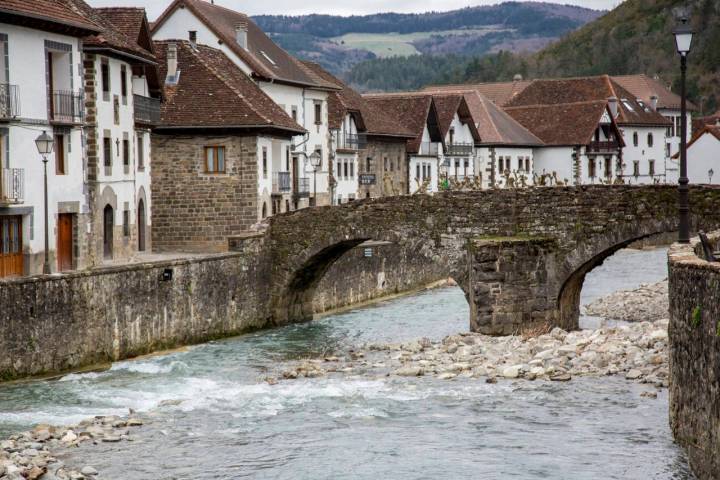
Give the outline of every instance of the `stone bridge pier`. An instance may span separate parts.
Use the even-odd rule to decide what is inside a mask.
[[[677,195],[674,186],[647,186],[543,187],[513,190],[497,190],[404,196],[358,201],[340,206],[311,208],[273,217],[266,232],[265,245],[271,282],[270,301],[271,320],[275,325],[312,319],[312,301],[315,289],[332,264],[349,250],[368,240],[394,242],[404,257],[418,259],[455,280],[463,290],[470,308],[469,328],[473,331],[495,335],[506,335],[539,325],[572,329],[578,327],[580,293],[586,274],[618,250],[639,239],[677,229]],[[720,188],[692,186],[691,193],[692,224],[695,229],[710,229],[720,225]]]

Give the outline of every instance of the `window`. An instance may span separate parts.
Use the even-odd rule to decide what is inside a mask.
[[[297,122],[298,118],[298,113],[297,108],[296,106],[292,106],[291,109],[291,116],[293,120],[293,121]]]
[[[60,134],[56,134],[54,140],[54,146],[56,166],[56,175],[66,175],[66,167],[65,148],[64,135]]]
[[[285,171],[289,172],[290,170],[290,147],[286,147],[286,167]]]
[[[130,146],[129,139],[125,138],[123,140],[123,163],[124,167],[129,167],[130,163]]]
[[[144,170],[144,136],[142,132],[137,132],[137,158],[138,170]]]
[[[314,104],[314,114],[315,122],[313,122],[317,125],[321,125],[322,123],[322,104],[318,102]]]
[[[264,220],[267,216],[267,207],[266,202],[263,202],[262,209],[262,217]]]
[[[681,136],[682,126],[682,117],[678,116],[679,117],[675,117],[675,136],[677,136],[677,137]]]
[[[633,162],[633,176],[637,177],[640,175],[639,160],[638,162],[637,160]]]
[[[528,174],[530,171],[530,157],[525,157],[525,170]]]
[[[123,211],[123,234],[126,238],[130,236],[130,213],[127,209]]]
[[[469,161],[467,160],[465,160],[464,163],[464,168],[463,175],[467,176],[468,172],[469,165]]]
[[[354,163],[352,160],[349,164],[349,169],[350,175],[349,175],[351,179],[354,178],[355,174],[354,173]]]
[[[595,178],[596,174],[596,163],[594,158],[589,158],[588,161],[588,174],[590,178]]]
[[[420,164],[417,164],[416,167],[416,178],[419,179],[421,178],[421,174],[420,169],[421,168]],[[424,173],[424,164],[423,166],[423,175]]]
[[[348,165],[347,161],[345,161],[343,167],[344,165],[344,176],[347,180],[348,176]]]
[[[653,137],[652,133],[648,133],[647,137],[647,141],[648,147],[653,147],[654,140]]]
[[[125,65],[122,65],[120,71],[121,96],[123,105],[127,105],[127,74]]]
[[[636,147],[638,147],[639,143],[638,133],[636,132],[634,132],[633,135],[633,145]]]
[[[390,159],[390,171],[394,171],[394,165],[395,163],[393,159]]]
[[[267,147],[262,147],[262,166],[263,178],[267,179],[268,175],[268,170],[267,151]]]
[[[604,162],[604,171],[605,177],[610,178],[611,176],[611,160],[609,157],[605,157]]]
[[[342,165],[341,161],[337,161],[337,170],[336,174],[338,177],[339,178],[342,174]]]
[[[454,142],[454,133],[455,135],[454,127],[451,127],[449,130],[449,143],[452,145]]]
[[[654,176],[655,174],[655,160],[649,160],[649,174],[650,176]]]
[[[214,174],[225,173],[225,146],[209,146],[204,148],[205,156],[205,173]]]
[[[671,155],[671,145],[668,143],[666,143],[665,147],[665,155],[666,157],[670,157]]]
[[[104,167],[112,167],[112,151],[111,138],[107,136],[103,138],[103,145]]]
[[[460,167],[460,162],[457,158],[454,163],[455,173],[456,178],[457,178]]]
[[[384,157],[384,171],[387,171],[388,169],[388,158],[386,157]]]
[[[106,102],[110,100],[110,66],[107,61],[103,59],[102,63],[100,65],[100,78],[102,81],[102,86],[103,98]]]
[[[518,171],[522,171],[524,169],[523,166],[523,159],[522,157],[518,157],[517,165],[518,165],[517,169]]]

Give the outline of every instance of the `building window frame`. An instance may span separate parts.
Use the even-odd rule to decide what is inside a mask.
[[[262,169],[263,179],[267,179],[268,177],[268,154],[267,147],[263,145],[261,154],[262,156]]]
[[[221,145],[209,145],[203,147],[203,157],[204,173],[210,175],[226,174],[226,153],[225,146]]]
[[[101,58],[101,88],[103,101],[110,101],[111,95],[110,96],[111,89],[110,66],[108,58]]]
[[[127,69],[125,65],[121,65],[120,72],[120,77],[121,95],[122,105],[127,105],[128,95]]]
[[[56,175],[62,176],[63,175],[67,175],[67,152],[66,148],[65,135],[61,133],[54,133],[54,145],[55,159]]]

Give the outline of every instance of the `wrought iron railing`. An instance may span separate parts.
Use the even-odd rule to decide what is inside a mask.
[[[437,156],[439,153],[439,143],[435,142],[421,142],[419,150],[419,155],[430,156]]]
[[[472,156],[474,149],[474,143],[448,143],[445,147],[445,155],[452,156]]]
[[[367,144],[367,138],[365,134],[342,134],[338,132],[336,136],[336,149],[360,150],[366,148]]]
[[[7,169],[0,169],[0,203],[11,204],[22,203],[24,199],[24,169],[16,168],[11,168]]]
[[[376,183],[376,175],[374,174],[359,174],[358,178],[359,180],[359,185],[375,185]]]
[[[4,119],[8,119],[20,116],[19,87],[16,85],[6,84],[0,83],[0,118]]]
[[[310,179],[305,177],[301,178],[295,178],[293,189],[293,195],[300,197],[308,197],[310,193]]]
[[[51,91],[50,113],[52,121],[64,123],[79,123],[83,121],[83,96],[78,93],[70,91]]]
[[[273,175],[273,182],[272,189],[273,193],[282,193],[291,191],[291,172],[275,172]]]
[[[133,95],[134,111],[134,118],[137,123],[155,125],[160,122],[160,111],[161,103],[159,99],[138,95]]]
[[[619,150],[619,143],[615,141],[592,141],[588,146],[588,152],[614,152]]]

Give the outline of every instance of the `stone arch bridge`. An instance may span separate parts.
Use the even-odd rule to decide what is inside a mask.
[[[275,325],[312,318],[312,300],[316,286],[332,264],[350,249],[368,240],[387,241],[397,243],[407,255],[416,255],[455,279],[464,292],[470,306],[470,329],[488,334],[509,334],[525,327],[542,324],[572,329],[578,326],[580,292],[586,274],[619,249],[639,239],[677,229],[677,190],[670,186],[584,186],[494,190],[391,197],[358,201],[339,206],[311,208],[272,217],[264,238],[265,264],[269,266],[269,296],[271,320]],[[692,186],[691,191],[692,226],[696,229],[711,229],[720,225],[720,188]]]

